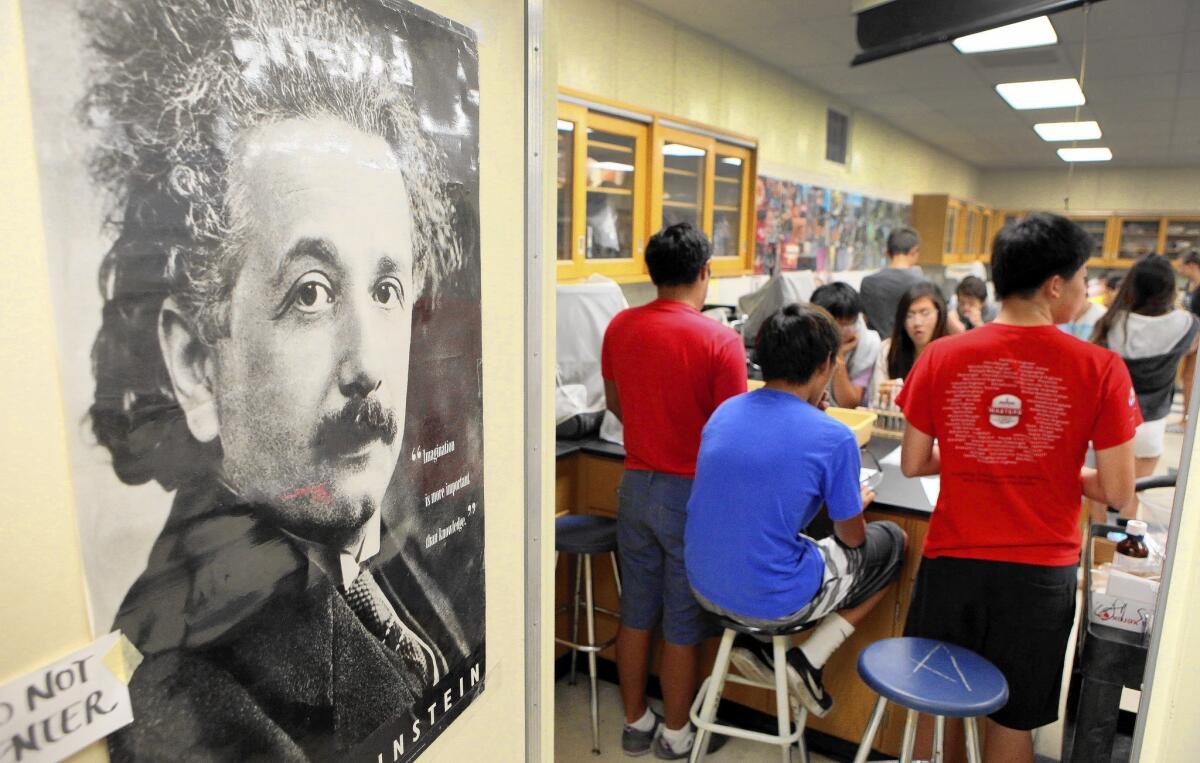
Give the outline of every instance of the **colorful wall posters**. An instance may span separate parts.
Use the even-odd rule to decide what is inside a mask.
[[[810,269],[824,272],[833,271],[876,269],[886,262],[886,237],[897,227],[910,225],[912,205],[786,180],[760,176],[756,179],[756,216],[755,273],[771,273],[787,270]]]
[[[108,737],[112,760],[410,760],[436,738],[483,688],[485,618],[478,144],[478,58],[474,35],[464,27],[400,0],[26,0],[24,12],[44,214],[74,484],[94,632],[122,631],[144,658],[129,684],[134,723]]]

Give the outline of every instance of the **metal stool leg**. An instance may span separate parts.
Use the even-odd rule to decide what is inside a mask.
[[[886,697],[880,696],[871,715],[853,763],[866,763],[874,740],[881,724],[886,702]]]
[[[935,716],[935,722],[932,757],[933,763],[943,763],[944,759],[945,716]]]
[[[576,560],[575,589],[571,604],[571,622],[572,632],[571,641],[579,644],[579,610],[581,595],[581,588],[583,576],[583,555],[577,555]],[[578,650],[572,649],[569,682],[572,686],[576,684]]]
[[[711,723],[715,717],[716,707],[719,700],[725,676],[729,668],[730,656],[735,635],[734,631],[726,629],[719,647],[711,677],[707,680],[707,689],[699,718],[706,723]],[[706,732],[698,726],[689,763],[700,763],[703,759],[708,745]]]
[[[612,563],[615,583],[618,599],[620,598],[622,592],[621,587],[621,580],[618,565],[618,561],[616,552],[610,552],[610,558]]]
[[[786,654],[788,639],[784,636],[775,636],[772,638],[775,681],[777,724],[778,735],[782,739],[790,735],[790,706],[787,682],[787,667]],[[791,745],[786,743],[781,745],[781,763],[791,763]]]
[[[907,712],[902,744],[900,754],[900,763],[912,763],[913,759],[913,750],[915,742],[917,718],[917,711],[908,708]]]
[[[969,763],[981,763],[982,759],[980,747],[980,740],[976,718],[964,718],[964,728],[966,740],[967,756]]]
[[[596,651],[588,651],[588,662],[590,685],[592,734],[593,738],[593,754],[600,754],[598,740],[598,704]],[[591,555],[583,555],[585,576],[587,633],[588,643],[592,647],[596,644]]]
[[[800,734],[797,743],[801,756],[801,763],[809,763],[809,755],[804,734],[806,727],[808,710],[801,704],[798,709],[793,705],[793,713],[797,719],[796,723],[801,733]]]

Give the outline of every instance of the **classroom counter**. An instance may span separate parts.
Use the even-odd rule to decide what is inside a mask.
[[[859,652],[874,641],[901,635],[932,507],[936,500],[938,480],[905,478],[900,472],[898,458],[899,440],[875,437],[868,445],[863,466],[884,472],[873,503],[866,511],[868,521],[892,520],[908,534],[908,547],[900,579],[844,645],[830,659],[823,674],[826,686],[834,699],[834,708],[825,719],[810,718],[808,728],[857,745],[875,700],[875,695],[858,677],[856,667]],[[618,501],[616,492],[623,474],[623,447],[596,439],[557,442],[556,455],[556,514],[593,513],[616,517]],[[562,563],[556,571],[557,635],[569,638],[570,619],[565,607],[573,590],[574,564]],[[875,748],[891,756],[898,755],[905,717],[904,710],[889,704]],[[775,709],[773,693],[751,687],[727,685],[724,698],[773,717]],[[609,562],[600,558],[594,565],[596,606],[619,610],[619,604]],[[602,642],[615,634],[617,623],[603,616],[597,618],[597,636]],[[703,673],[710,672],[718,641],[714,638],[704,646]],[[616,662],[613,648],[600,652],[600,657]],[[557,647],[556,657],[565,653],[565,647]],[[658,656],[651,671],[657,674]]]

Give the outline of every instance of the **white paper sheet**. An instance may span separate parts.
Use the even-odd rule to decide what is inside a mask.
[[[936,507],[940,491],[940,476],[928,476],[920,478],[921,484],[930,503],[931,507]]]

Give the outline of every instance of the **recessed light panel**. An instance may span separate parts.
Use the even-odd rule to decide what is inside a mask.
[[[1034,47],[1054,44],[1058,41],[1054,28],[1047,16],[1039,17],[954,39],[953,44],[959,52],[967,54]]]
[[[1102,135],[1099,125],[1096,121],[1083,121],[1079,122],[1063,122],[1039,123],[1034,125],[1034,129],[1041,138],[1046,141],[1091,140],[1099,139]]]
[[[1086,148],[1062,148],[1057,150],[1058,155],[1065,161],[1070,162],[1108,161],[1112,159],[1112,153],[1110,149],[1106,147],[1088,147]]]
[[[1006,83],[996,85],[996,91],[1012,108],[1019,110],[1026,110],[1074,106],[1084,104],[1086,100],[1077,79],[1067,79]]]

